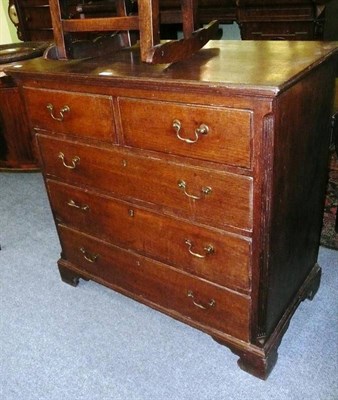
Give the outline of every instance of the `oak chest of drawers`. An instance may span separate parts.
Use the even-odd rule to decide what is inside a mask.
[[[203,331],[238,354],[241,368],[261,378],[266,378],[277,358],[278,345],[298,304],[307,297],[312,298],[319,285],[320,269],[316,262],[317,258],[326,184],[330,118],[334,87],[336,45],[305,42],[231,42],[212,42],[192,58],[174,65],[149,66],[139,62],[138,48],[125,50],[100,60],[69,61],[33,60],[9,71],[17,81],[26,105],[32,132],[36,138],[46,185],[63,252],[58,264],[62,279],[75,286],[80,278],[95,280]]]

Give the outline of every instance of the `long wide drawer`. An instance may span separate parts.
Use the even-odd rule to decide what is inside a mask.
[[[82,93],[78,93],[40,89],[34,89],[25,87],[24,92],[26,102],[28,115],[33,128],[38,128],[56,132],[66,133],[76,136],[90,137],[105,141],[115,141],[115,129],[113,113],[113,106],[111,97],[100,95],[90,95]]]
[[[78,268],[86,271],[100,282],[113,285],[139,298],[143,298],[161,307],[197,322],[209,328],[215,329],[245,341],[249,340],[250,297],[216,286],[174,269],[163,264],[108,244],[63,226],[59,226],[59,231],[62,247],[62,258],[73,264]]]
[[[47,184],[54,216],[58,222],[103,239],[126,249],[130,249],[144,255],[174,266],[214,282],[230,287],[249,290],[251,278],[250,258],[251,252],[251,241],[243,237],[200,227],[181,220],[159,214],[133,205],[127,202],[120,201],[71,186],[53,181],[47,179]]]
[[[153,150],[243,167],[249,168],[251,164],[251,142],[252,130],[251,123],[252,115],[251,111],[203,106],[190,105],[174,103],[125,98],[119,98],[118,101],[125,144],[135,147]]]
[[[139,156],[117,147],[111,149],[95,147],[69,141],[55,139],[39,134],[38,140],[41,151],[45,171],[47,175],[57,177],[67,182],[82,185],[88,185],[126,199],[135,199],[160,206],[164,212],[186,218],[190,220],[224,229],[230,226],[248,231],[252,230],[253,199],[253,182],[251,177],[190,166],[186,164],[180,164],[154,158]]]

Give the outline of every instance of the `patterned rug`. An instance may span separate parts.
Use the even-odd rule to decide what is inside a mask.
[[[336,153],[332,152],[330,163],[330,170],[329,179],[326,198],[324,211],[323,226],[321,236],[321,245],[333,249],[338,249],[338,233],[336,229],[338,230],[338,226],[336,226],[337,211],[338,205],[338,161]]]

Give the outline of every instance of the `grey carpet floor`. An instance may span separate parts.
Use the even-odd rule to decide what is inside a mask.
[[[236,365],[237,357],[229,350],[202,333],[95,283],[82,281],[76,289],[61,282],[56,266],[60,248],[40,173],[29,174],[1,173],[0,178],[0,291],[1,308],[0,313],[0,399],[5,400],[243,400],[249,399],[290,400],[338,400],[338,252],[321,248],[319,260],[323,270],[322,285],[314,300],[303,302],[297,311],[279,349],[279,359],[267,382],[261,381],[241,371]]]

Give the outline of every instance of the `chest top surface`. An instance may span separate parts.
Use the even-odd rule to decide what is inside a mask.
[[[55,80],[61,78],[65,81],[69,80],[84,83],[103,85],[114,85],[155,86],[167,87],[180,85],[189,87],[198,86],[205,89],[220,88],[245,92],[259,91],[267,95],[273,95],[286,89],[305,74],[323,62],[338,50],[338,42],[276,41],[210,41],[207,45],[191,58],[174,64],[149,65],[141,62],[138,47],[130,48],[98,58],[64,61],[56,60],[34,59],[9,68],[8,74]]]

